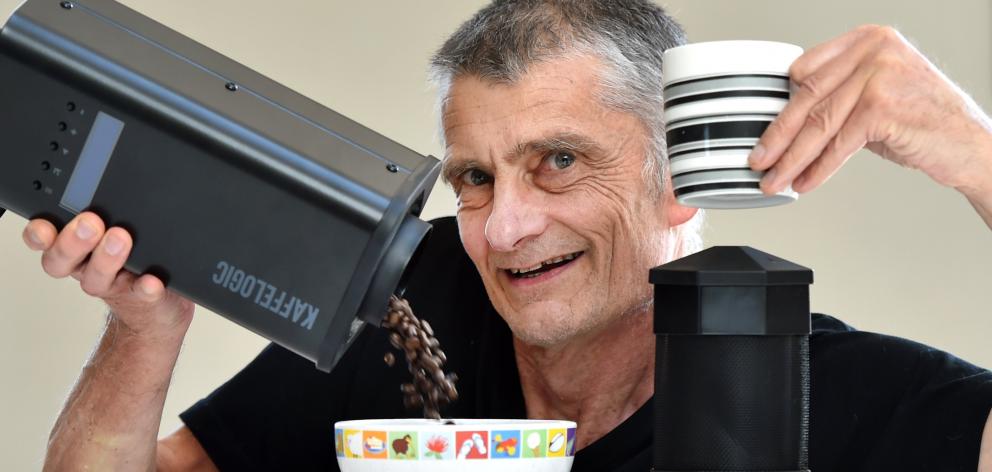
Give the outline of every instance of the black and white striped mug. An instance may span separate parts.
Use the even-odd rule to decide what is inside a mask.
[[[721,209],[728,208],[757,208],[784,204],[796,200],[799,195],[790,188],[774,195],[764,195],[758,187],[763,173],[749,169],[747,157],[768,125],[784,107],[789,99],[790,85],[788,70],[793,61],[804,52],[801,47],[786,43],[763,41],[715,41],[690,44],[669,49],[663,54],[664,111],[668,156],[674,192],[680,204],[693,207]]]

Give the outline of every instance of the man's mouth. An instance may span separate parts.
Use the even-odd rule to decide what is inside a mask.
[[[542,262],[534,266],[525,268],[515,268],[505,269],[511,278],[523,279],[536,277],[547,271],[563,266],[570,263],[583,254],[583,251],[577,252],[555,257]]]

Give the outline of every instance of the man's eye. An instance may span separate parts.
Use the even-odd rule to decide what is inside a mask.
[[[492,178],[484,172],[478,169],[470,169],[462,174],[461,179],[464,184],[472,186],[480,186],[491,182]]]
[[[555,169],[561,170],[569,167],[574,164],[575,158],[572,154],[565,152],[556,152],[550,156],[551,164]]]

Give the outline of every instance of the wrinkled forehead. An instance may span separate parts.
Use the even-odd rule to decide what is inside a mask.
[[[562,58],[533,65],[514,82],[495,82],[473,74],[459,76],[452,81],[441,111],[443,137],[446,147],[446,158],[483,146],[510,148],[549,133],[595,134],[602,131],[609,111],[598,98],[599,62],[595,58],[585,56]]]
[[[442,121],[445,130],[471,122],[500,118],[511,112],[522,113],[531,108],[546,105],[566,105],[589,106],[595,99],[599,63],[591,57],[577,58],[565,58],[534,65],[512,82],[502,81],[497,82],[475,74],[464,74],[453,79],[442,108]]]

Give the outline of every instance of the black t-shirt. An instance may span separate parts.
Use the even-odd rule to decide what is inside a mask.
[[[811,414],[810,465],[813,472],[875,470],[976,471],[982,428],[992,406],[992,374],[941,351],[899,338],[857,331],[831,317],[814,314],[811,344]],[[384,353],[391,350],[385,330],[366,328],[330,374],[318,371],[311,362],[275,345],[268,346],[249,366],[180,416],[221,470],[337,470],[333,424],[339,420],[414,417],[421,413],[404,409],[399,385],[410,380],[403,361],[390,368],[383,361]],[[491,306],[478,274],[461,245],[453,217],[434,221],[434,230],[405,294],[418,316],[429,320],[448,357],[447,370],[458,373],[460,400],[441,410],[446,418],[525,418],[526,414],[509,328]],[[651,469],[652,410],[650,401],[610,433],[576,453],[572,471],[647,471]]]

